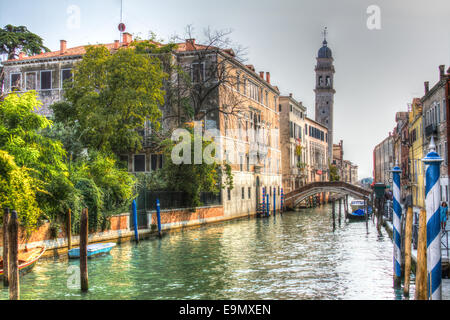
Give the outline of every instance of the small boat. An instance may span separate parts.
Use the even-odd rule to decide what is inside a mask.
[[[103,254],[109,253],[114,246],[116,246],[116,243],[100,243],[96,244],[92,244],[87,246],[87,256],[88,258]],[[79,258],[80,256],[80,249],[78,248],[74,248],[68,251],[69,258],[73,259],[75,258]]]
[[[361,220],[365,220],[366,217],[365,212],[365,201],[363,200],[352,200],[350,204],[351,210],[352,212],[347,214],[347,218],[350,220],[361,221]]]
[[[36,247],[31,249],[25,250],[20,250],[18,254],[19,269],[19,273],[21,274],[25,274],[31,271],[31,270],[44,253],[46,249],[45,246],[39,246],[41,247]],[[0,278],[3,278],[3,259],[1,259],[0,262]]]

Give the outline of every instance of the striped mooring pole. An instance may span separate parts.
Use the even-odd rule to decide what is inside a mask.
[[[401,250],[401,243],[402,209],[400,205],[400,177],[401,169],[396,165],[392,170],[389,171],[393,173],[393,209],[394,213],[393,218],[394,257],[394,287],[399,288],[401,285],[401,257],[402,259]]]
[[[265,207],[267,208],[266,215],[268,218],[270,215],[270,202],[269,193],[266,193],[267,206]]]
[[[160,203],[159,199],[156,199],[156,204],[157,216],[157,220],[158,234],[160,238],[162,236],[161,223],[160,205]]]
[[[281,214],[284,210],[284,192],[282,187],[281,189],[281,197],[280,208],[280,212]]]
[[[275,186],[273,190],[274,191],[273,198],[273,214],[276,215],[276,190],[277,190]]]
[[[133,200],[132,204],[133,218],[134,229],[135,237],[136,242],[139,242],[138,225],[137,209],[136,200]]]
[[[265,188],[264,186],[262,189],[262,208],[263,214],[265,213],[266,209],[265,201],[266,197]]]
[[[425,196],[426,213],[427,247],[427,272],[428,300],[441,300],[441,287],[442,277],[441,254],[441,240],[440,217],[440,165],[443,160],[436,152],[436,146],[432,135],[429,148],[429,153],[422,160],[425,165]]]

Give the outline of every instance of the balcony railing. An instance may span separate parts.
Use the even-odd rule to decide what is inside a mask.
[[[437,134],[437,128],[436,124],[431,124],[425,127],[425,133],[426,137],[428,137],[434,134]]]

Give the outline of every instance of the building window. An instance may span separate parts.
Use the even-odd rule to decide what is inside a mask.
[[[205,75],[205,63],[193,63],[192,66],[192,82],[195,83],[199,83],[204,81]]]
[[[47,90],[52,89],[52,71],[41,71],[41,87],[40,85],[41,90]]]
[[[36,90],[36,76],[37,78],[36,72],[29,72],[25,74],[25,88],[27,91],[30,90]]]
[[[239,158],[240,160],[240,170],[242,173],[243,169],[243,157],[241,154]]]
[[[246,161],[247,171],[250,172],[250,165],[249,156],[247,153],[246,157]]]
[[[241,191],[242,199],[243,201],[245,198],[245,189],[243,186],[241,190],[242,192]]]
[[[239,93],[240,91],[240,76],[241,75],[237,74],[236,79],[236,88]]]
[[[134,172],[145,172],[145,168],[146,156],[144,155],[134,155],[133,159],[134,159],[133,164],[134,168]]]
[[[63,87],[63,85],[65,81],[73,81],[72,73],[72,69],[62,69],[61,72],[61,90]]]
[[[10,85],[11,91],[21,91],[22,85],[22,77],[21,73],[12,73],[10,76]]]
[[[231,192],[230,188],[227,188],[227,198],[229,202],[231,199]]]
[[[248,199],[251,199],[251,187],[248,187]]]
[[[154,154],[152,154],[151,157],[151,169],[152,171],[156,171],[157,169],[157,163],[158,155]]]

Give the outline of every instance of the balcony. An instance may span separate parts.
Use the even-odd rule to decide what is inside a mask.
[[[425,135],[427,138],[431,136],[432,135],[437,134],[437,125],[435,124],[431,124],[426,127],[425,128]]]

